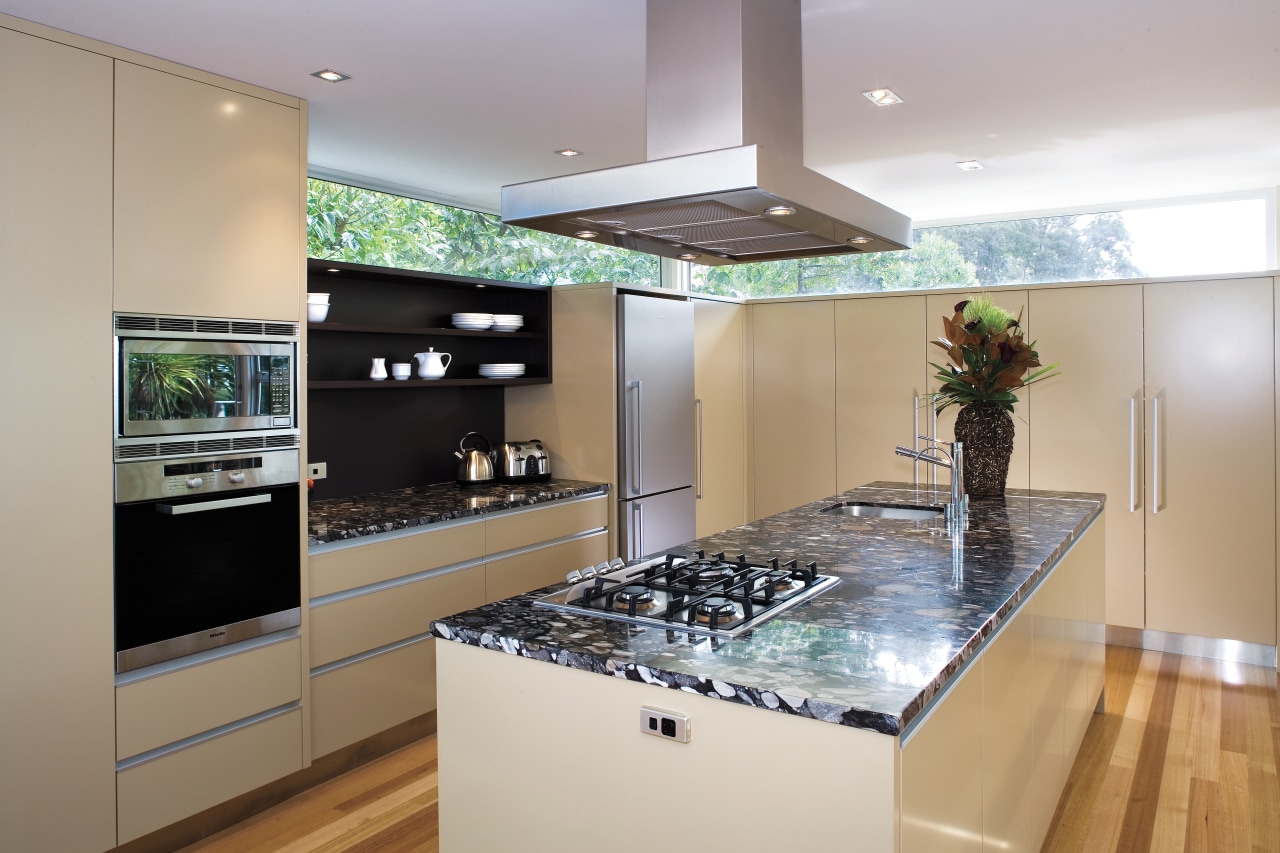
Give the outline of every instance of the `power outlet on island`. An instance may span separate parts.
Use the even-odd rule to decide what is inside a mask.
[[[641,707],[641,731],[646,734],[681,743],[688,743],[690,739],[690,718],[686,715],[674,713],[648,707]]]
[[[307,477],[313,480],[319,480],[327,477],[327,463],[322,462],[320,463],[309,463]]]

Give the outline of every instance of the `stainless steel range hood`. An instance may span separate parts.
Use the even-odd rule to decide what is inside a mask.
[[[502,219],[511,224],[710,265],[904,249],[911,246],[911,219],[803,166],[800,0],[648,0],[646,73],[648,158],[646,162],[502,187]]]

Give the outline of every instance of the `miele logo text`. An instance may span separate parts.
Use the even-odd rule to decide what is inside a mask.
[[[208,635],[211,638],[225,635],[227,631],[216,631],[218,632],[213,632]]]

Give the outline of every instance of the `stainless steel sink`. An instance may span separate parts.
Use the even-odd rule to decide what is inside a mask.
[[[877,518],[918,521],[928,521],[937,519],[945,513],[942,507],[927,507],[904,505],[881,505],[854,501],[841,503],[826,507],[820,511],[825,513],[868,518]]]

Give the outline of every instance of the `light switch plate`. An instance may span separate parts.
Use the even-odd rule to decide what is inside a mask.
[[[320,463],[309,463],[307,477],[313,480],[319,480],[327,477],[327,463],[322,462]]]
[[[642,733],[681,743],[688,743],[691,736],[690,718],[686,715],[661,710],[649,707],[641,707],[641,729]]]

